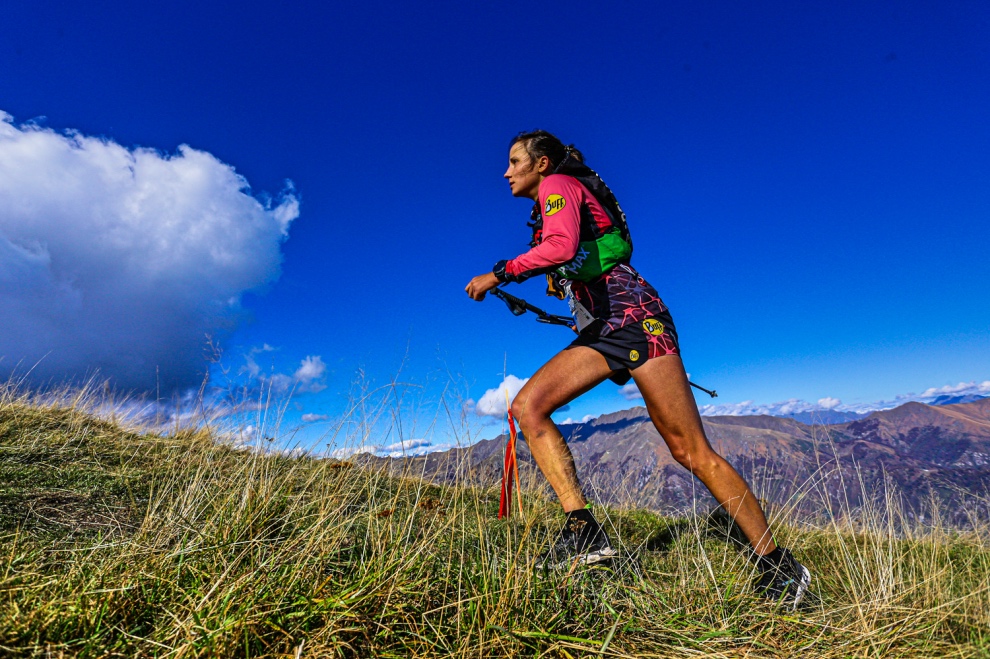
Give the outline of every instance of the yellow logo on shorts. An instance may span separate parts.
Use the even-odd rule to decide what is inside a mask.
[[[629,359],[634,362],[638,361],[638,360],[640,356],[638,351],[636,350],[631,350],[629,354]]]
[[[547,199],[544,210],[544,214],[547,216],[553,215],[565,207],[566,203],[565,198],[558,194],[550,194]]]
[[[654,336],[659,336],[663,334],[665,329],[663,324],[655,319],[651,318],[644,320],[642,324],[645,331]]]

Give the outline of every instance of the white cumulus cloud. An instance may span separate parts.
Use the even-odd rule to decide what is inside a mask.
[[[377,448],[376,453],[381,456],[397,457],[421,455],[437,449],[433,448],[432,442],[426,439],[410,439]]]
[[[805,412],[820,412],[825,411],[865,413],[893,408],[909,402],[938,403],[941,396],[990,396],[990,380],[979,382],[975,381],[929,388],[919,394],[909,393],[896,395],[893,399],[845,404],[839,399],[834,397],[824,397],[813,403],[799,399],[791,399],[774,403],[758,404],[748,400],[737,403],[714,404],[698,406],[702,415],[711,416],[770,415],[783,416]]]
[[[10,115],[0,111],[0,316],[5,320],[0,337],[0,365],[8,374],[15,366],[22,372],[35,365],[34,377],[40,381],[87,375],[97,370],[125,389],[181,388],[197,385],[205,370],[204,350],[206,335],[221,336],[233,328],[241,316],[240,295],[274,281],[279,275],[282,244],[300,207],[291,185],[275,200],[252,196],[248,182],[231,167],[209,153],[183,145],[173,155],[146,148],[127,148],[107,139],[14,122]]]
[[[379,457],[399,458],[420,456],[432,452],[449,450],[455,446],[449,443],[434,444],[431,440],[420,438],[401,441],[386,445],[379,445],[367,444],[359,446],[344,446],[330,450],[327,455],[332,458],[344,460],[360,454],[370,454]]]
[[[374,454],[378,448],[377,446],[346,446],[334,449],[328,452],[327,456],[333,459],[342,460],[346,460],[356,455],[365,454]]]
[[[643,398],[643,397],[635,381],[630,380],[628,383],[619,388],[618,392],[625,398],[628,400],[638,400]]]
[[[267,371],[257,362],[257,356],[278,350],[266,343],[261,347],[255,347],[243,355],[245,363],[239,368],[239,373],[247,376],[251,397],[273,394],[284,395],[295,395],[320,392],[326,388],[326,365],[319,354],[305,357],[293,373],[276,372],[274,362]]]
[[[956,385],[948,385],[940,387],[933,387],[926,390],[919,396],[923,399],[933,399],[943,395],[965,395],[969,394],[978,395],[990,395],[990,381],[985,381],[981,382],[961,382]]]
[[[302,360],[300,366],[293,375],[293,379],[297,384],[297,392],[316,393],[326,388],[326,386],[323,381],[326,370],[326,366],[320,355],[316,356],[308,356]]]
[[[480,416],[489,416],[498,417],[506,415],[507,411],[506,404],[506,390],[508,394],[508,398],[511,402],[530,378],[521,379],[509,373],[498,387],[486,391],[477,402],[474,407],[476,414]]]
[[[329,419],[329,415],[323,414],[307,413],[301,414],[301,421],[305,423],[312,423],[321,421],[325,421]]]
[[[568,417],[562,421],[559,422],[558,425],[564,425],[586,423],[596,418],[594,415],[588,414],[584,416],[579,420],[576,420],[570,417]]]
[[[805,412],[819,411],[825,409],[834,409],[834,406],[827,408],[820,404],[810,403],[800,399],[789,399],[785,401],[766,404],[757,404],[749,400],[738,403],[710,404],[698,406],[700,413],[705,416],[739,416],[762,415],[783,416]]]

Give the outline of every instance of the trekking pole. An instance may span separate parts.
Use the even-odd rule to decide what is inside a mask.
[[[524,315],[528,311],[535,314],[538,322],[549,324],[565,326],[573,330],[575,326],[573,321],[570,317],[550,314],[520,298],[510,294],[499,287],[495,287],[489,291],[494,296],[504,301],[513,315],[518,316]],[[710,390],[694,383],[689,380],[689,385],[707,394],[712,398],[716,398],[718,394],[714,389]]]
[[[693,387],[702,391],[710,396],[710,397],[715,398],[718,396],[717,392],[714,390],[709,390],[694,383],[689,380],[689,384]]]
[[[537,322],[548,324],[560,325],[573,328],[574,324],[573,320],[568,316],[553,315],[533,305],[522,299],[508,293],[500,288],[497,287],[490,290],[491,294],[504,301],[512,313],[517,316],[521,316],[528,311],[537,315]]]

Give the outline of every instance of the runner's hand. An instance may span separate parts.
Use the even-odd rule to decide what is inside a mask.
[[[490,290],[498,286],[499,282],[493,273],[490,272],[474,277],[464,289],[472,299],[478,301],[484,300],[486,293]]]

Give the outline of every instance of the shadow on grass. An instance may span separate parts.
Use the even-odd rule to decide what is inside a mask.
[[[697,531],[706,539],[720,540],[742,552],[749,552],[750,545],[745,535],[732,518],[720,507],[716,507],[709,512],[702,521],[696,522],[690,519],[680,519],[672,522],[649,536],[643,546],[646,551],[665,553],[670,551],[675,543],[683,536]]]

